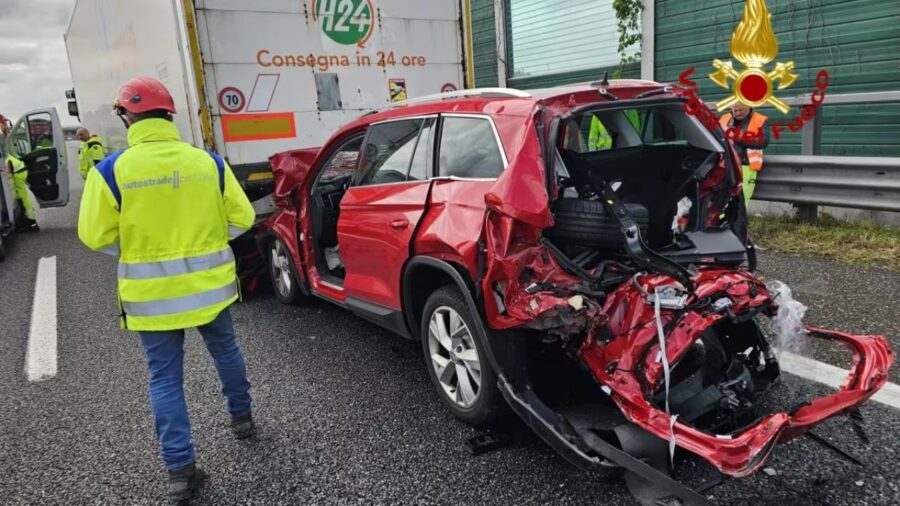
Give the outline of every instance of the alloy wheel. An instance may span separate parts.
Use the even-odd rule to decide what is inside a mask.
[[[276,284],[276,288],[281,295],[285,297],[289,297],[291,293],[293,283],[290,268],[290,260],[287,250],[280,241],[276,240],[273,244],[271,251],[271,267],[273,271],[273,278]]]
[[[473,335],[460,314],[449,306],[439,306],[432,314],[429,322],[428,347],[432,365],[439,382],[448,398],[462,408],[469,408],[477,401],[481,388],[481,369],[480,358],[476,348]]]

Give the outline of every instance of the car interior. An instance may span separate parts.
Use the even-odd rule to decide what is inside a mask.
[[[504,170],[504,161],[492,125],[483,117],[460,115],[447,115],[440,119],[436,116],[400,119],[375,124],[362,133],[348,139],[332,154],[312,187],[310,207],[318,270],[325,280],[335,285],[341,286],[345,274],[337,237],[337,230],[341,201],[345,192],[352,186],[379,185],[427,180],[436,168],[436,175],[470,179],[494,179]],[[440,123],[440,143],[435,141]]]
[[[364,134],[357,134],[346,141],[337,148],[318,175],[312,186],[309,209],[312,226],[317,269],[323,279],[333,284],[341,285],[345,274],[343,265],[340,261],[340,255],[337,236],[337,228],[340,211],[340,202],[345,192],[352,184],[355,176]]]
[[[624,240],[619,223],[604,208],[600,186],[608,186],[639,226],[643,240],[651,249],[689,264],[698,258],[698,243],[718,251],[720,258],[738,263],[745,259],[744,247],[732,234],[718,230],[704,230],[705,217],[702,213],[711,197],[721,199],[721,195],[708,195],[700,202],[700,183],[718,166],[723,163],[724,148],[696,119],[686,114],[679,102],[636,109],[604,109],[576,114],[562,125],[555,170],[561,191],[553,205],[557,225],[545,234],[561,249],[573,257],[601,244],[615,244],[620,250]],[[598,129],[605,129],[611,139],[609,146],[590,145]],[[608,235],[605,239],[587,238],[576,230],[593,230],[600,235]],[[684,217],[688,222],[679,226],[678,219]]]

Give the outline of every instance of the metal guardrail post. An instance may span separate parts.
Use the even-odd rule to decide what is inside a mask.
[[[802,131],[801,146],[801,156],[816,156],[820,154],[821,150],[822,120],[821,121],[822,107],[818,106],[814,117],[806,123]],[[805,221],[815,221],[818,217],[818,206],[814,204],[799,204],[795,203],[794,206],[797,211],[798,218]],[[793,170],[798,176],[803,173],[804,167],[798,167]]]

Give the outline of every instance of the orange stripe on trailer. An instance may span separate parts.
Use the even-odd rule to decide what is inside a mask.
[[[294,113],[268,113],[266,114],[245,114],[221,115],[223,137],[226,142],[234,142],[260,140],[283,139],[295,138],[297,134]]]

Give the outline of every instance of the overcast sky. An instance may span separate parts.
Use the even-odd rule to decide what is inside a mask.
[[[72,87],[63,37],[75,0],[0,0],[0,112],[15,122],[24,111],[40,108],[56,107],[63,124],[73,125],[78,121],[68,115],[64,91]]]

